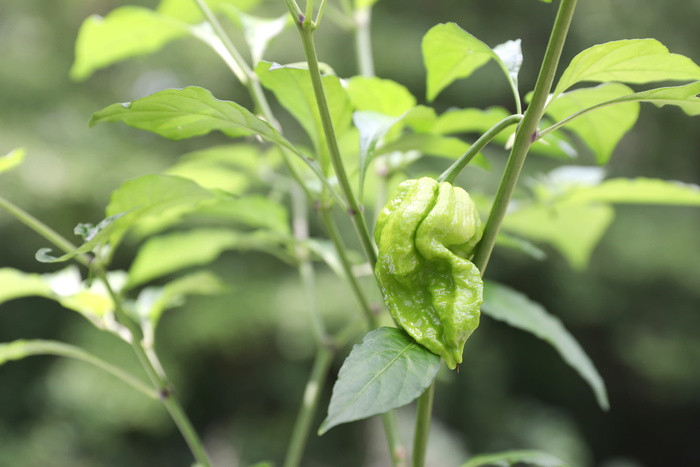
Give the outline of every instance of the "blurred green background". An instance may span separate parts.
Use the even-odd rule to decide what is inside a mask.
[[[460,374],[449,374],[438,388],[429,465],[456,466],[471,454],[507,449],[543,449],[583,467],[700,466],[700,210],[694,208],[626,206],[616,208],[617,219],[595,251],[588,271],[573,272],[553,250],[543,262],[497,251],[488,274],[520,290],[560,317],[589,353],[608,385],[612,411],[600,412],[588,387],[546,343],[487,318],[468,344]],[[110,192],[128,178],[164,170],[181,154],[225,141],[220,135],[175,143],[119,125],[86,127],[91,113],[114,102],[129,101],[164,88],[197,85],[210,89],[218,97],[249,104],[247,95],[213,54],[192,40],[177,41],[156,55],[116,65],[79,84],[68,79],[76,34],[83,19],[128,3],[155,7],[156,1],[7,0],[0,2],[0,154],[24,146],[29,154],[24,166],[0,179],[0,192],[68,236],[77,223],[100,221]],[[311,363],[313,348],[300,282],[292,269],[266,255],[226,253],[213,268],[233,286],[230,296],[193,299],[164,318],[159,335],[163,361],[218,466],[242,466],[266,459],[281,463]],[[32,467],[143,466],[187,466],[191,460],[185,444],[162,408],[112,378],[77,362],[40,357],[0,366],[0,466]],[[376,73],[409,86],[423,104],[425,100],[420,38],[436,22],[454,21],[489,45],[521,37],[525,56],[520,90],[532,89],[556,6],[532,0],[493,1],[381,0],[373,11]],[[580,2],[564,57],[565,62],[587,46],[616,39],[655,37],[671,50],[700,61],[699,1],[588,0]],[[700,120],[687,118],[678,110],[643,106],[639,122],[621,143],[606,171],[612,176],[647,176],[700,184]],[[61,339],[84,347],[135,368],[130,349],[94,330],[82,317],[43,299],[21,299],[0,307],[0,343],[21,338]],[[311,437],[304,466],[387,466],[383,432],[377,420],[337,427],[322,438]],[[0,211],[0,266],[43,273],[57,268],[35,262],[33,253],[47,243],[5,213]],[[508,90],[485,71],[448,88],[435,103],[438,108],[510,105]],[[320,33],[320,57],[344,77],[355,73],[349,34],[327,22]],[[329,322],[356,305],[352,296],[328,271],[320,270],[319,297]],[[290,29],[274,43],[266,59],[290,63],[303,58],[296,32]],[[524,179],[556,165],[552,160],[531,158]],[[399,413],[406,438],[412,433],[411,409]],[[266,12],[277,17],[284,12],[283,2],[266,2]],[[492,179],[504,162],[503,152],[487,153],[495,166]],[[127,267],[128,250],[115,266]]]

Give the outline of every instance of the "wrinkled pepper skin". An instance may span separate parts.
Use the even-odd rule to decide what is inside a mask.
[[[399,325],[419,343],[445,360],[450,369],[454,369],[462,360],[463,349],[467,339],[479,324],[480,309],[483,299],[483,283],[478,268],[468,260],[482,235],[482,226],[476,207],[467,192],[446,182],[440,183],[430,178],[408,180],[400,184],[395,195],[380,212],[375,230],[375,237],[379,253],[375,272],[390,312]]]

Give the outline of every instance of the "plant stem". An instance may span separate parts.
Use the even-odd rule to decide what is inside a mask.
[[[301,461],[313,420],[317,410],[322,390],[325,384],[333,357],[335,352],[329,348],[321,345],[317,350],[312,372],[305,389],[301,408],[296,421],[285,460],[284,467],[298,467]]]
[[[560,4],[540,72],[535,87],[531,103],[527,109],[516,133],[515,141],[502,179],[487,222],[482,239],[477,247],[473,261],[483,275],[494,247],[498,231],[501,225],[528,152],[531,145],[537,138],[537,127],[541,119],[548,95],[551,89],[559,60],[575,8],[577,0],[561,0]]]
[[[161,375],[162,369],[151,360],[142,345],[140,329],[127,314],[123,308],[120,296],[113,290],[103,269],[100,264],[94,264],[95,273],[103,282],[115,305],[115,312],[121,323],[129,329],[132,335],[130,343],[138,359],[152,384],[156,389],[159,398],[178,428],[189,447],[196,461],[203,467],[210,467],[211,465],[202,442],[178,401],[174,397],[171,387],[164,373]]]
[[[398,421],[394,410],[382,414],[382,418],[385,432],[387,436],[387,440],[393,467],[406,467],[406,452],[400,440],[400,434],[398,428]]]
[[[354,14],[355,30],[355,41],[357,60],[359,71],[361,75],[371,77],[375,75],[371,42],[371,7],[365,7],[356,10]]]
[[[429,387],[419,398],[417,404],[417,412],[414,439],[412,467],[424,467],[428,444],[431,421],[433,401],[434,397],[435,380]]]
[[[315,25],[304,23],[297,23],[306,56],[315,96],[328,146],[332,164],[340,186],[348,205],[348,211],[367,258],[372,266],[376,263],[377,257],[373,242],[370,235],[362,209],[352,188],[342,160],[328,105],[318,64],[318,60],[313,39],[313,32]]]
[[[64,237],[38,219],[6,199],[0,196],[0,207],[4,208],[14,216],[21,222],[65,253],[68,253],[78,248],[69,241]],[[83,255],[75,256],[76,261],[80,262],[84,266],[89,267],[90,263],[89,259]]]
[[[518,123],[523,119],[522,115],[516,114],[508,117],[499,122],[480,137],[457,161],[438,177],[438,182],[445,182],[454,183],[455,178],[478,153],[494,138],[501,132],[508,127]]]

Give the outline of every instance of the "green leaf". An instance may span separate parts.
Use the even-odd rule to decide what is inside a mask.
[[[239,199],[221,199],[200,209],[195,213],[206,216],[210,216],[235,222],[241,225],[255,228],[268,229],[285,237],[290,234],[289,215],[285,207],[277,202],[261,196],[247,196]]]
[[[462,467],[479,467],[492,466],[515,467],[524,464],[532,465],[538,467],[570,467],[570,465],[552,455],[543,452],[530,450],[523,450],[521,451],[510,451],[491,454],[484,454],[472,457],[469,462],[462,465]]]
[[[520,100],[517,89],[517,76],[522,60],[519,41],[510,41],[499,46],[494,50],[464,30],[454,23],[437,24],[427,32],[422,41],[422,50],[424,62],[427,73],[427,101],[433,101],[441,91],[456,80],[468,77],[491,60],[495,60],[504,72],[510,84],[517,101]]]
[[[542,250],[530,242],[521,238],[516,237],[500,232],[497,237],[496,242],[497,245],[513,249],[525,254],[537,260],[542,260],[546,258],[546,253]]]
[[[188,87],[183,89],[168,89],[128,103],[110,105],[92,115],[90,126],[103,122],[122,122],[132,127],[150,131],[173,140],[179,140],[207,134],[213,131],[218,130],[230,137],[238,137],[247,135],[258,134],[264,138],[284,146],[292,146],[274,128],[235,102],[217,100],[208,90],[198,87]]]
[[[359,194],[361,200],[363,196],[364,183],[367,170],[374,155],[376,146],[389,131],[395,125],[401,120],[403,116],[394,117],[371,111],[358,111],[353,114],[353,121],[360,134],[360,155],[359,178]]]
[[[427,71],[427,101],[433,101],[441,91],[457,79],[467,78],[475,71],[483,66],[495,57],[491,48],[464,30],[454,23],[437,24],[427,32],[422,41],[422,50],[425,67]]]
[[[184,215],[197,209],[203,202],[215,200],[219,195],[203,188],[191,181],[180,177],[160,175],[148,175],[128,181],[112,193],[111,200],[106,209],[107,219],[101,222],[88,240],[75,250],[56,258],[48,255],[49,249],[43,249],[37,252],[37,260],[44,262],[59,262],[68,260],[80,254],[94,251],[103,245],[110,245],[114,250],[128,231],[138,228],[140,233],[156,231],[170,225],[178,220]]]
[[[245,174],[219,163],[202,160],[197,160],[193,161],[183,161],[171,167],[164,172],[167,175],[178,176],[192,180],[202,187],[209,189],[219,189],[235,195],[241,195],[247,191],[252,181],[249,175]]]
[[[700,68],[690,59],[684,56],[670,53],[667,48],[654,39],[636,39],[615,41],[597,45],[583,51],[577,55],[563,73],[553,94],[556,97],[574,84],[585,81],[600,82],[614,81],[635,84],[640,84],[658,81],[695,81],[700,80]]]
[[[189,35],[189,30],[186,24],[146,8],[135,6],[123,6],[112,11],[105,17],[94,15],[86,19],[81,26],[76,43],[75,52],[75,60],[70,71],[71,78],[75,80],[84,80],[91,76],[95,71],[123,60],[148,54],[159,50],[172,40]]]
[[[358,9],[364,9],[369,8],[376,4],[378,0],[355,0],[355,8]]]
[[[407,404],[419,397],[431,384],[440,367],[440,358],[418,344],[404,332],[396,328],[382,327],[368,333],[360,345],[355,345],[340,370],[338,378],[334,386],[327,417],[319,429],[320,436],[338,424],[362,419],[389,411]]]
[[[599,405],[604,411],[609,409],[608,397],[603,380],[586,354],[578,343],[555,316],[550,315],[542,306],[530,300],[524,295],[506,286],[486,281],[484,289],[484,302],[482,306],[483,311],[491,317],[505,322],[512,326],[530,333],[550,343],[567,363],[574,368],[593,390]]]
[[[263,232],[249,233],[242,233],[227,229],[220,229],[208,228],[173,233],[150,238],[140,249],[129,272],[130,277],[128,287],[134,287],[152,280],[188,267],[207,264],[215,260],[222,252],[232,249],[239,249],[243,250],[258,249],[264,250],[276,242],[276,236],[272,236]]]
[[[608,162],[615,148],[621,139],[635,125],[639,112],[639,104],[635,102],[627,102],[619,105],[599,107],[594,111],[582,115],[566,124],[566,128],[576,134],[594,152],[598,164],[604,164]],[[546,108],[546,114],[556,121],[560,121],[583,110],[633,93],[632,89],[622,84],[616,83],[606,83],[593,88],[578,89],[561,95]]]
[[[23,161],[26,155],[26,150],[23,148],[19,148],[11,151],[4,156],[0,156],[0,173],[2,173],[11,170],[20,165]]]
[[[382,79],[375,77],[355,76],[346,81],[345,86],[351,101],[355,109],[359,111],[372,111],[385,115],[395,117],[401,116],[411,109],[416,105],[416,99],[406,87],[394,81],[387,79]]]
[[[52,292],[49,286],[39,274],[25,273],[19,270],[11,268],[0,268],[0,304],[15,299],[30,296],[52,297]]]
[[[325,135],[308,69],[283,66],[267,62],[261,62],[256,66],[255,71],[264,87],[272,91],[280,103],[300,124],[308,134],[313,144],[316,153],[323,155],[322,160],[325,164],[329,164],[329,158]],[[350,126],[352,115],[352,106],[347,93],[336,76],[332,75],[324,75],[322,79],[331,114],[334,129],[339,138]]]
[[[223,8],[223,12],[227,14],[231,20],[242,28],[244,34],[244,38],[249,48],[253,64],[255,65],[261,61],[270,41],[282,33],[287,26],[291,23],[290,19],[290,15],[286,13],[278,18],[271,19],[263,18],[246,14],[234,6],[227,5]]]
[[[530,204],[508,214],[504,220],[503,227],[508,232],[536,241],[548,243],[558,250],[568,261],[573,268],[578,269],[585,268],[594,249],[611,223],[614,217],[614,210],[608,205],[592,205],[564,202],[551,204]]]
[[[625,178],[615,178],[606,180],[596,186],[587,186],[577,187],[566,194],[564,199],[571,203],[598,203],[627,204],[651,204],[700,206],[700,186],[678,182],[658,179],[644,178],[629,179]]]

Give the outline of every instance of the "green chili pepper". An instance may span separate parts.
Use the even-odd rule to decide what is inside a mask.
[[[443,357],[450,369],[454,369],[461,361],[465,342],[478,325],[483,293],[483,283],[478,268],[469,260],[482,234],[482,226],[476,207],[467,192],[446,182],[440,183],[430,177],[414,180],[408,180],[400,184],[395,195],[380,212],[375,230],[375,238],[379,250],[376,275],[391,314],[401,327],[418,342],[434,353]]]

